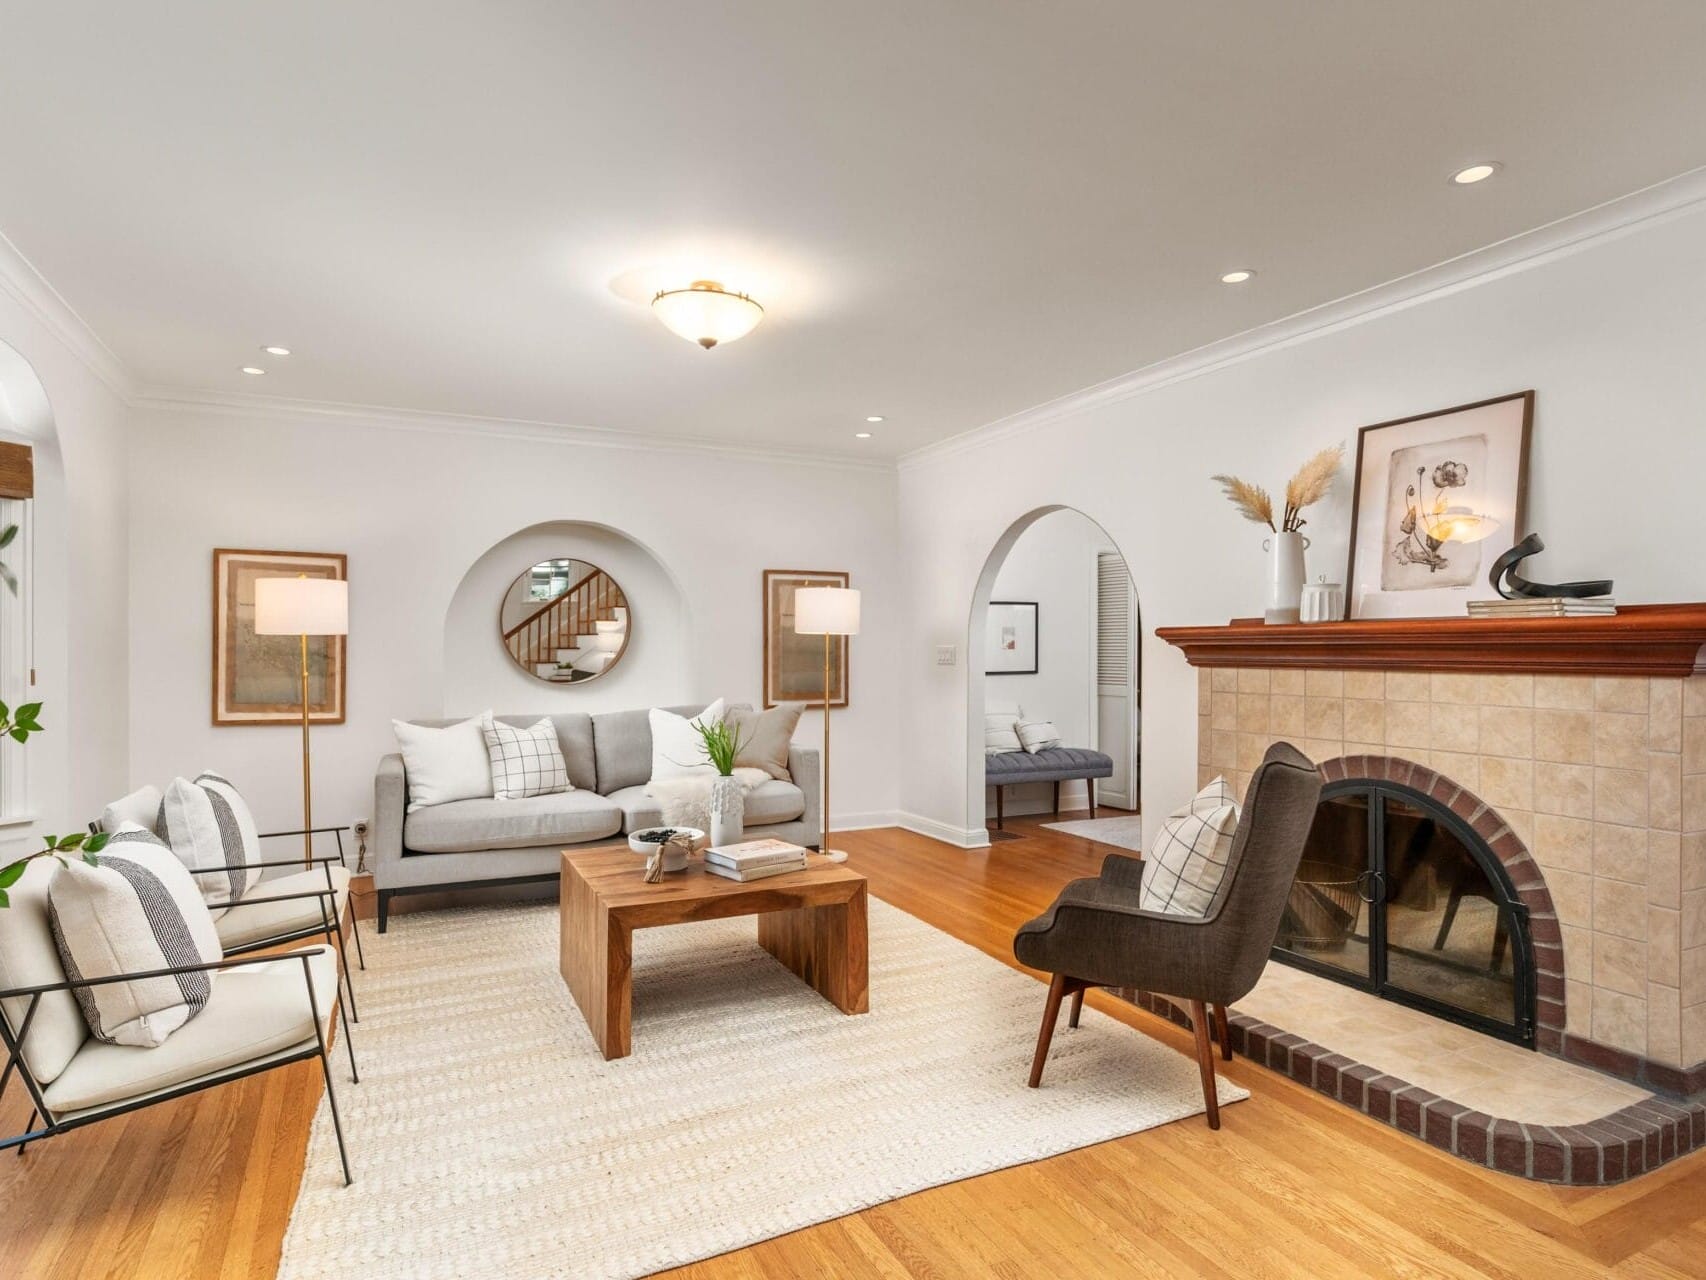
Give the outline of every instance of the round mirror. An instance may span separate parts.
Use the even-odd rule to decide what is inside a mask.
[[[625,653],[631,629],[630,611],[624,593],[612,577],[594,565],[574,558],[541,561],[515,579],[506,593],[500,611],[500,631],[507,653],[523,670],[541,680],[557,684],[581,683],[598,677],[616,665]]]

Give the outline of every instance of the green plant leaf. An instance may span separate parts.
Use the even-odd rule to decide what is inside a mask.
[[[9,907],[9,896],[4,889],[0,889],[0,910]]]
[[[30,735],[31,730],[21,727],[15,727],[8,731],[10,736],[16,741],[20,743],[26,742]]]
[[[111,835],[105,831],[88,835],[83,847],[90,853],[96,852],[107,846],[111,839]]]
[[[11,717],[11,713],[10,709],[4,701],[0,701],[0,722],[9,721]]]
[[[75,833],[59,839],[56,847],[61,850],[70,851],[76,850],[82,847],[86,838],[85,833]]]
[[[0,870],[0,888],[8,887],[15,883],[21,876],[27,864],[26,860],[20,860]]]
[[[5,527],[3,531],[0,531],[0,549],[9,546],[16,537],[19,531],[19,527],[16,523]]]
[[[85,851],[83,855],[83,860],[91,866],[99,866],[99,861],[98,857],[93,851]]]

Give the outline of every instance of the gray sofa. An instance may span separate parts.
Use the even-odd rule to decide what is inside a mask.
[[[570,713],[551,715],[574,791],[519,800],[469,799],[407,811],[407,779],[401,754],[383,756],[375,780],[373,869],[380,932],[387,930],[389,903],[398,894],[557,879],[560,872],[560,851],[578,844],[597,842],[662,822],[661,803],[644,793],[651,774],[652,744],[647,709],[592,714]],[[771,837],[815,848],[820,840],[819,751],[794,744],[788,757],[792,782],[770,779],[746,794],[746,827],[751,838]],[[704,710],[704,703],[666,708],[686,717]],[[539,716],[496,717],[517,727],[535,723]],[[410,722],[435,728],[457,723],[457,719],[425,719]]]

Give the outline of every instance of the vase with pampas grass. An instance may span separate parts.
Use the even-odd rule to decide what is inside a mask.
[[[1301,531],[1307,522],[1301,512],[1321,500],[1330,491],[1343,457],[1343,445],[1334,445],[1311,457],[1286,484],[1283,511],[1276,523],[1272,498],[1263,487],[1223,473],[1212,477],[1243,517],[1267,527],[1274,536],[1263,539],[1263,548],[1270,556],[1265,621],[1269,623],[1298,623],[1305,574],[1304,555],[1310,541]]]

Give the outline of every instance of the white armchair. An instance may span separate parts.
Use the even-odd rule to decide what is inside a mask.
[[[0,1149],[18,1147],[88,1124],[277,1067],[316,1057],[320,1058],[346,1185],[351,1179],[328,1057],[334,1007],[341,1012],[337,956],[328,946],[269,956],[250,956],[94,979],[68,979],[52,935],[47,906],[47,886],[56,867],[51,857],[33,861],[9,891],[10,906],[0,912],[0,1041],[5,1051],[0,1097],[16,1075],[29,1095],[33,1109],[22,1133],[0,1137]],[[202,970],[219,973],[203,1010],[155,1048],[107,1044],[91,1037],[74,993],[77,989],[147,977],[162,977]],[[360,1082],[346,1018],[342,1026],[353,1083]]]

